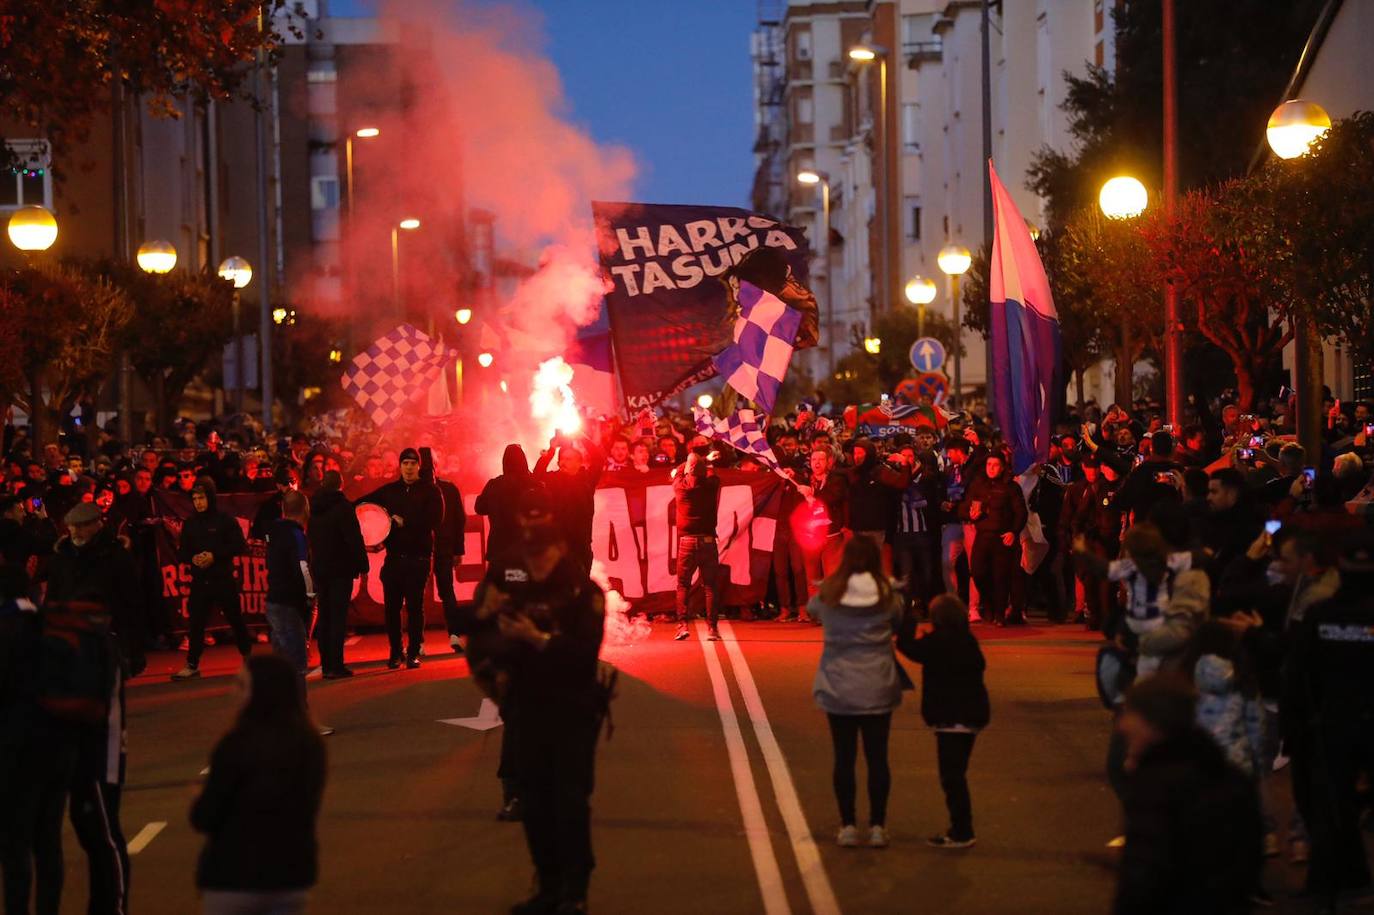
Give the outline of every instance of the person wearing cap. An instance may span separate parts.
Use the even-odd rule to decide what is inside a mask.
[[[1123,800],[1125,835],[1113,912],[1117,915],[1157,915],[1161,913],[1241,913],[1251,911],[1250,897],[1259,883],[1262,866],[1262,824],[1258,795],[1252,780],[1228,761],[1220,747],[1196,723],[1196,693],[1186,680],[1174,672],[1142,680],[1127,691],[1116,728],[1125,743],[1127,780]]]
[[[590,800],[593,784],[595,746],[605,712],[605,698],[599,682],[598,657],[604,631],[604,595],[578,560],[571,557],[564,528],[557,524],[546,497],[537,492],[522,509],[520,550],[491,562],[464,625],[469,633],[468,653],[475,679],[500,701],[503,711],[519,724],[504,736],[511,743],[512,767],[521,803],[521,818],[536,874],[536,895],[510,911],[524,915],[584,912],[594,858],[591,845]]]
[[[209,615],[215,609],[220,610],[231,629],[240,655],[247,657],[254,642],[243,620],[240,605],[240,586],[234,572],[234,559],[246,552],[246,543],[237,519],[217,509],[215,483],[207,476],[201,476],[192,490],[193,515],[183,523],[178,554],[179,560],[189,566],[190,582],[186,605],[189,627],[186,666],[172,675],[173,680],[186,680],[200,677],[199,664],[204,648],[204,634]]]
[[[76,762],[71,784],[71,820],[79,842],[90,862],[90,912],[126,912],[128,888],[129,862],[119,819],[120,795],[125,779],[125,747],[124,680],[141,673],[146,665],[139,607],[138,576],[134,561],[93,503],[80,503],[62,518],[69,534],[57,543],[51,562],[45,613],[58,606],[73,610],[94,608],[109,615],[109,649],[115,663],[110,664],[106,683],[108,714],[98,721],[77,725]]]
[[[386,554],[381,574],[384,593],[385,618],[390,649],[387,667],[395,671],[404,662],[407,668],[419,668],[424,626],[423,605],[430,576],[435,533],[443,518],[443,499],[435,485],[422,479],[420,455],[416,449],[408,447],[399,454],[400,476],[360,499],[360,503],[376,504],[387,510],[391,520],[391,529],[384,543]],[[407,615],[405,652],[402,644],[401,615],[403,605]]]
[[[1320,904],[1331,905],[1340,892],[1366,889],[1372,881],[1360,827],[1359,781],[1374,755],[1374,533],[1366,531],[1350,536],[1338,560],[1340,584],[1334,596],[1307,609],[1296,627],[1281,707],[1293,729],[1295,797],[1311,835],[1311,853],[1305,890]]]

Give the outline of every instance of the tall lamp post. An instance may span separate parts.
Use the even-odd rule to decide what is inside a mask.
[[[346,209],[348,221],[351,229],[355,206],[354,201],[354,139],[371,139],[380,136],[380,129],[376,127],[361,127],[349,134],[345,140],[345,162],[347,210]]]
[[[831,256],[831,190],[830,179],[827,173],[807,168],[797,173],[797,181],[803,185],[820,187],[822,195],[822,206],[823,210],[822,231],[824,238],[822,257],[825,272],[826,320],[826,347],[828,355],[828,372],[833,374],[835,363],[835,336],[833,278]]]
[[[847,53],[850,60],[857,66],[864,67],[877,62],[879,85],[879,110],[875,121],[879,138],[877,158],[879,181],[879,213],[882,257],[881,262],[881,281],[879,285],[879,312],[890,308],[893,291],[892,264],[890,249],[892,238],[889,171],[891,163],[888,153],[889,137],[887,86],[889,52],[887,48],[873,44],[860,44],[850,48]]]
[[[1321,339],[1310,314],[1303,312],[1295,317],[1295,335],[1294,385],[1296,396],[1296,431],[1309,463],[1315,463],[1322,449],[1323,361]],[[1267,142],[1275,155],[1284,160],[1298,159],[1307,154],[1312,144],[1331,128],[1331,118],[1319,104],[1301,99],[1293,99],[1280,104],[1270,116],[1266,131]]]
[[[904,291],[907,300],[918,308],[918,338],[925,336],[925,326],[926,306],[932,302],[937,294],[936,284],[931,280],[923,276],[916,275],[906,283]]]
[[[401,312],[400,279],[400,230],[413,231],[418,229],[421,224],[418,218],[404,218],[392,227],[391,232],[392,276],[392,288],[393,310],[399,316]]]
[[[1132,176],[1116,176],[1104,183],[1099,193],[1099,207],[1107,218],[1115,220],[1132,219],[1144,212],[1148,204],[1148,194],[1143,184]],[[1128,390],[1133,378],[1134,365],[1116,366],[1117,373],[1126,372]],[[1126,351],[1130,352],[1129,324],[1125,324],[1123,333],[1127,335]],[[1168,415],[1172,418],[1172,400],[1165,406],[1169,411]],[[1166,376],[1168,369],[1167,350],[1166,346]],[[1169,336],[1169,330],[1166,326],[1165,337]],[[1166,380],[1166,394],[1170,387]],[[1176,431],[1182,426],[1174,425]],[[1166,323],[1168,318],[1166,301]]]
[[[177,262],[177,251],[171,242],[160,239],[143,242],[136,251],[135,260],[140,269],[151,275],[165,275],[173,270]],[[121,349],[118,362],[118,376],[120,399],[121,438],[126,442],[130,442],[132,431],[132,366],[126,349]]]
[[[235,412],[243,413],[244,390],[246,386],[244,346],[241,325],[241,311],[240,290],[247,286],[253,276],[252,266],[244,257],[234,255],[225,259],[218,267],[218,276],[232,283],[234,289],[232,303],[232,329],[234,337],[235,386],[234,394]]]
[[[971,266],[971,253],[967,247],[957,244],[948,244],[937,254],[937,265],[949,277],[953,321],[955,326],[955,335],[953,356],[954,370],[954,404],[962,410],[962,382],[961,365],[962,333],[960,319],[961,300],[960,291],[960,278]],[[987,371],[990,379],[990,365]]]

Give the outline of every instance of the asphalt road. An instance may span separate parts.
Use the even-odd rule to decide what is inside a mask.
[[[923,841],[948,825],[935,771],[934,737],[921,723],[914,693],[895,717],[891,753],[895,781],[888,820],[894,843],[886,850],[837,848],[827,727],[810,694],[821,632],[808,624],[727,623],[724,643],[674,642],[666,625],[634,645],[608,647],[604,654],[622,668],[614,737],[600,745],[593,827],[599,865],[592,882],[592,910],[611,913],[806,913],[1101,913],[1110,910],[1114,859],[1103,843],[1118,831],[1118,807],[1101,774],[1109,719],[1096,700],[1091,671],[1095,642],[1076,626],[983,631],[994,722],[979,738],[969,771],[979,845],[963,853],[931,849]],[[384,639],[367,635],[347,649],[359,675],[349,681],[311,682],[310,700],[319,720],[339,729],[329,740],[329,778],[320,826],[321,880],[311,899],[313,912],[499,913],[528,892],[530,872],[519,826],[496,823],[499,728],[483,731],[442,723],[441,719],[479,716],[480,697],[440,632],[429,632],[427,660],[420,671],[386,671]],[[197,910],[193,866],[202,840],[187,824],[187,808],[211,749],[235,712],[232,649],[209,650],[200,682],[170,683],[165,677],[183,662],[179,653],[160,654],[129,690],[130,755],[122,823],[134,844],[131,912],[183,915]],[[68,829],[68,873],[63,912],[85,911],[84,860]],[[1294,884],[1299,872],[1274,862],[1268,880],[1275,891]]]

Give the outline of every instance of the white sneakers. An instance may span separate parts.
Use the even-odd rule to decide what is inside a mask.
[[[201,674],[197,668],[188,665],[170,676],[172,680],[186,680],[196,678],[200,678]]]
[[[855,825],[845,825],[838,831],[836,842],[838,846],[847,848],[858,847],[862,844],[860,840],[860,833]],[[874,848],[886,848],[890,842],[889,836],[884,826],[874,824],[869,832],[867,846]]]

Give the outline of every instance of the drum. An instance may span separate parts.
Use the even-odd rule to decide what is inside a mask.
[[[355,509],[366,549],[370,552],[376,552],[380,551],[391,530],[392,522],[389,513],[380,505],[364,503],[357,505]]]

